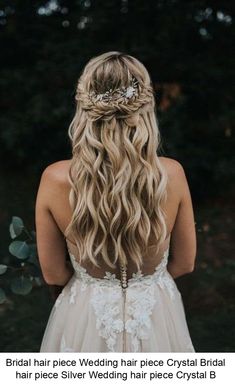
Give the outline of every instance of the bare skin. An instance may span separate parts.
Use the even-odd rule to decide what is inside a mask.
[[[63,160],[47,166],[42,175],[37,195],[35,212],[37,243],[40,263],[45,281],[49,284],[53,284],[63,286],[67,283],[73,274],[73,269],[66,262],[67,250],[67,246],[64,235],[65,230],[70,221],[72,214],[68,199],[70,188],[68,180],[68,172],[71,160]],[[196,255],[196,235],[193,209],[191,197],[187,181],[184,170],[181,164],[176,160],[164,157],[159,157],[160,161],[166,169],[168,174],[169,180],[167,191],[168,197],[164,209],[166,214],[168,235],[171,234],[170,251],[171,259],[167,267],[170,274],[175,278],[193,271]]]

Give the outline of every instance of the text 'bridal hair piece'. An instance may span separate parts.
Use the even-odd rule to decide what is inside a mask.
[[[120,98],[124,98],[124,100],[127,100],[133,97],[138,95],[138,88],[137,90],[138,85],[138,81],[133,77],[132,76],[131,85],[127,87],[121,87],[117,89],[112,89],[108,90],[104,93],[100,94],[96,94],[94,91],[89,94],[90,99],[91,99],[95,102],[102,101],[108,103],[111,101],[115,101],[119,99]]]

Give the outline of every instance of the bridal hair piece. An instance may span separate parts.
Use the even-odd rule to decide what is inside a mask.
[[[105,87],[104,91],[98,91],[94,89],[99,89],[95,83],[92,87],[87,90],[84,86],[84,74],[80,79],[77,86],[76,99],[81,109],[86,112],[88,121],[93,121],[102,120],[109,121],[114,120],[113,122],[114,126],[117,119],[129,119],[129,123],[133,120],[133,127],[138,123],[139,115],[133,113],[137,112],[141,113],[141,109],[149,110],[153,110],[154,99],[153,94],[153,89],[151,84],[145,84],[129,73],[128,78],[125,85],[122,84],[117,87]],[[122,80],[117,80],[120,84]]]
[[[127,100],[138,95],[138,91],[137,87],[138,85],[138,81],[133,77],[132,76],[131,85],[127,87],[123,87],[115,89],[111,89],[101,94],[96,94],[94,91],[89,94],[90,99],[94,100],[95,102],[99,101],[103,101],[108,103],[111,101],[116,101],[121,98],[123,98]]]
[[[150,236],[155,248],[156,254],[167,235],[167,230],[163,205],[166,199],[167,174],[157,155],[160,142],[160,134],[156,117],[154,92],[152,83],[148,72],[143,64],[134,57],[117,51],[111,51],[93,58],[87,63],[77,83],[75,96],[76,104],[76,111],[68,131],[72,147],[72,158],[69,173],[69,180],[71,187],[69,199],[72,212],[71,222],[65,231],[65,236],[76,243],[80,262],[87,260],[100,268],[101,261],[111,268],[117,268],[117,263],[124,268],[131,259],[139,269],[143,263],[142,258],[149,246]]]

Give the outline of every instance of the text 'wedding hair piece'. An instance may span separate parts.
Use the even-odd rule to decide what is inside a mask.
[[[124,98],[125,101],[127,101],[134,96],[138,96],[138,82],[133,76],[132,78],[131,85],[127,87],[121,87],[117,89],[111,89],[101,94],[96,94],[95,92],[91,92],[89,95],[90,99],[96,102],[100,101],[108,103],[111,101],[115,101],[119,99],[120,98]]]

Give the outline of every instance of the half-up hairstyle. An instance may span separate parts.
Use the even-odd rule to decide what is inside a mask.
[[[126,265],[131,258],[139,270],[142,264],[142,257],[148,246],[150,232],[154,235],[156,242],[156,252],[167,235],[167,231],[164,212],[162,208],[166,198],[167,175],[156,154],[160,143],[160,135],[156,118],[154,92],[148,72],[142,63],[133,57],[119,52],[109,52],[91,59],[85,67],[81,76],[78,81],[76,92],[76,112],[68,131],[72,146],[72,158],[69,174],[69,179],[71,186],[69,200],[73,213],[71,221],[64,233],[68,239],[72,238],[77,245],[80,261],[88,259],[98,268],[103,260],[110,268],[115,268],[117,262],[122,265]]]

